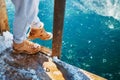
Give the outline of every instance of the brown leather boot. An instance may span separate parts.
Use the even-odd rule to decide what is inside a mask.
[[[49,49],[34,43],[28,40],[24,40],[22,43],[18,44],[14,42],[13,43],[13,53],[23,53],[30,54],[34,54],[38,52],[41,52],[47,54],[51,54],[51,51]]]
[[[41,26],[39,28],[37,27],[33,27],[31,28],[29,33],[28,34],[28,39],[33,39],[40,38],[42,40],[48,40],[52,39],[53,35],[52,33],[48,32],[46,32],[43,26],[45,25],[42,23],[41,22]]]
[[[13,52],[16,53],[23,53],[30,54],[34,54],[40,51],[41,47],[42,46],[38,46],[40,45],[34,43],[27,40],[24,40],[22,43],[18,44],[14,42],[13,43]]]

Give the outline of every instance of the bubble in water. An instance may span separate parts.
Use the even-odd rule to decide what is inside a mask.
[[[120,75],[120,72],[118,72],[118,75]]]
[[[68,53],[73,53],[73,51],[72,50],[68,50]]]
[[[92,55],[91,57],[90,55],[90,59],[93,59]]]
[[[88,40],[88,44],[89,44],[93,41],[90,40]]]
[[[112,24],[107,27],[110,29],[114,29],[115,28],[113,24]]]
[[[102,60],[104,64],[105,63],[107,62],[107,59],[104,59]]]
[[[71,49],[73,46],[71,43],[70,45]]]
[[[85,63],[81,64],[84,65],[86,67],[90,67],[90,65]]]
[[[115,41],[116,40],[112,40],[110,41],[114,43]]]

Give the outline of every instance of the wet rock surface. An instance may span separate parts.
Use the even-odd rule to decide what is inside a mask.
[[[78,69],[80,68],[75,67],[64,62],[56,58],[53,58],[53,60],[56,64],[53,63],[51,58],[41,53],[38,53],[33,55],[23,54],[25,53],[21,54],[18,54],[12,53],[12,43],[13,38],[12,34],[8,32],[4,32],[2,37],[1,35],[0,38],[0,80],[53,80],[51,79],[56,80],[58,80],[58,79],[59,76],[59,80],[63,80],[89,80],[89,78],[83,73]],[[47,74],[48,72],[47,68],[51,69],[51,74],[49,75]],[[46,68],[47,66],[46,70],[44,67],[43,69],[43,65],[45,67],[43,63],[46,63]],[[63,77],[61,76],[60,76],[61,72],[64,77],[64,79],[61,78]],[[52,76],[50,78],[50,75],[54,75]],[[58,75],[58,72],[59,74],[60,75]],[[53,73],[52,71],[53,69]],[[56,75],[57,76],[58,76],[57,78]],[[50,60],[52,61],[49,61]],[[57,70],[57,73],[56,72]]]
[[[43,69],[42,64],[46,61],[48,61],[48,58],[44,56],[46,55],[44,55],[39,53],[34,55],[20,54],[16,54],[12,53],[12,48],[9,48],[7,49],[1,53],[0,54],[0,80],[51,80],[48,75],[47,75],[45,70]]]
[[[62,72],[63,70],[68,80],[90,80],[90,78],[88,78],[81,70],[80,72],[80,68],[73,66],[64,62],[60,60],[55,57],[54,56],[53,60],[59,67],[59,69],[60,67]]]
[[[48,62],[49,57],[48,57],[45,55],[41,53],[38,53],[34,55],[29,55],[22,53],[24,54],[18,54],[12,53],[12,48],[7,48],[7,49],[0,53],[0,80],[52,80],[47,74],[45,69],[43,68],[43,64],[44,62]],[[66,80],[90,80],[86,75],[85,77],[84,73],[80,72],[79,68],[77,68],[73,66],[61,61],[62,60],[57,59],[53,59],[56,64],[60,70],[61,70],[64,75]]]

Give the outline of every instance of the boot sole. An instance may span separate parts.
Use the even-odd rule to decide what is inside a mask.
[[[43,39],[39,37],[33,37],[29,35],[28,35],[27,39],[30,40],[39,39],[44,40],[48,41],[46,40],[51,40],[53,38],[53,34],[49,32],[46,32],[50,35],[52,35],[48,38]]]
[[[25,53],[26,54],[35,54],[37,53],[33,53],[25,51],[21,51],[13,49],[12,53],[17,54]]]

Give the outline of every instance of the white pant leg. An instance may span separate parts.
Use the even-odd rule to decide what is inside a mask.
[[[36,3],[34,3],[35,5],[34,6],[36,10],[35,9],[35,13],[34,16],[35,14],[33,21],[29,21],[32,28],[33,27],[40,27],[41,23],[41,22],[38,16],[39,8],[39,6],[40,0],[33,1]],[[32,17],[32,16],[31,15],[31,17]]]
[[[14,40],[16,43],[20,43],[24,40],[26,39],[26,34],[29,28],[29,26],[30,24],[35,23],[39,25],[40,21],[38,17],[37,18],[38,12],[39,0],[12,0],[12,1],[15,6],[15,17],[13,25],[13,34]]]

